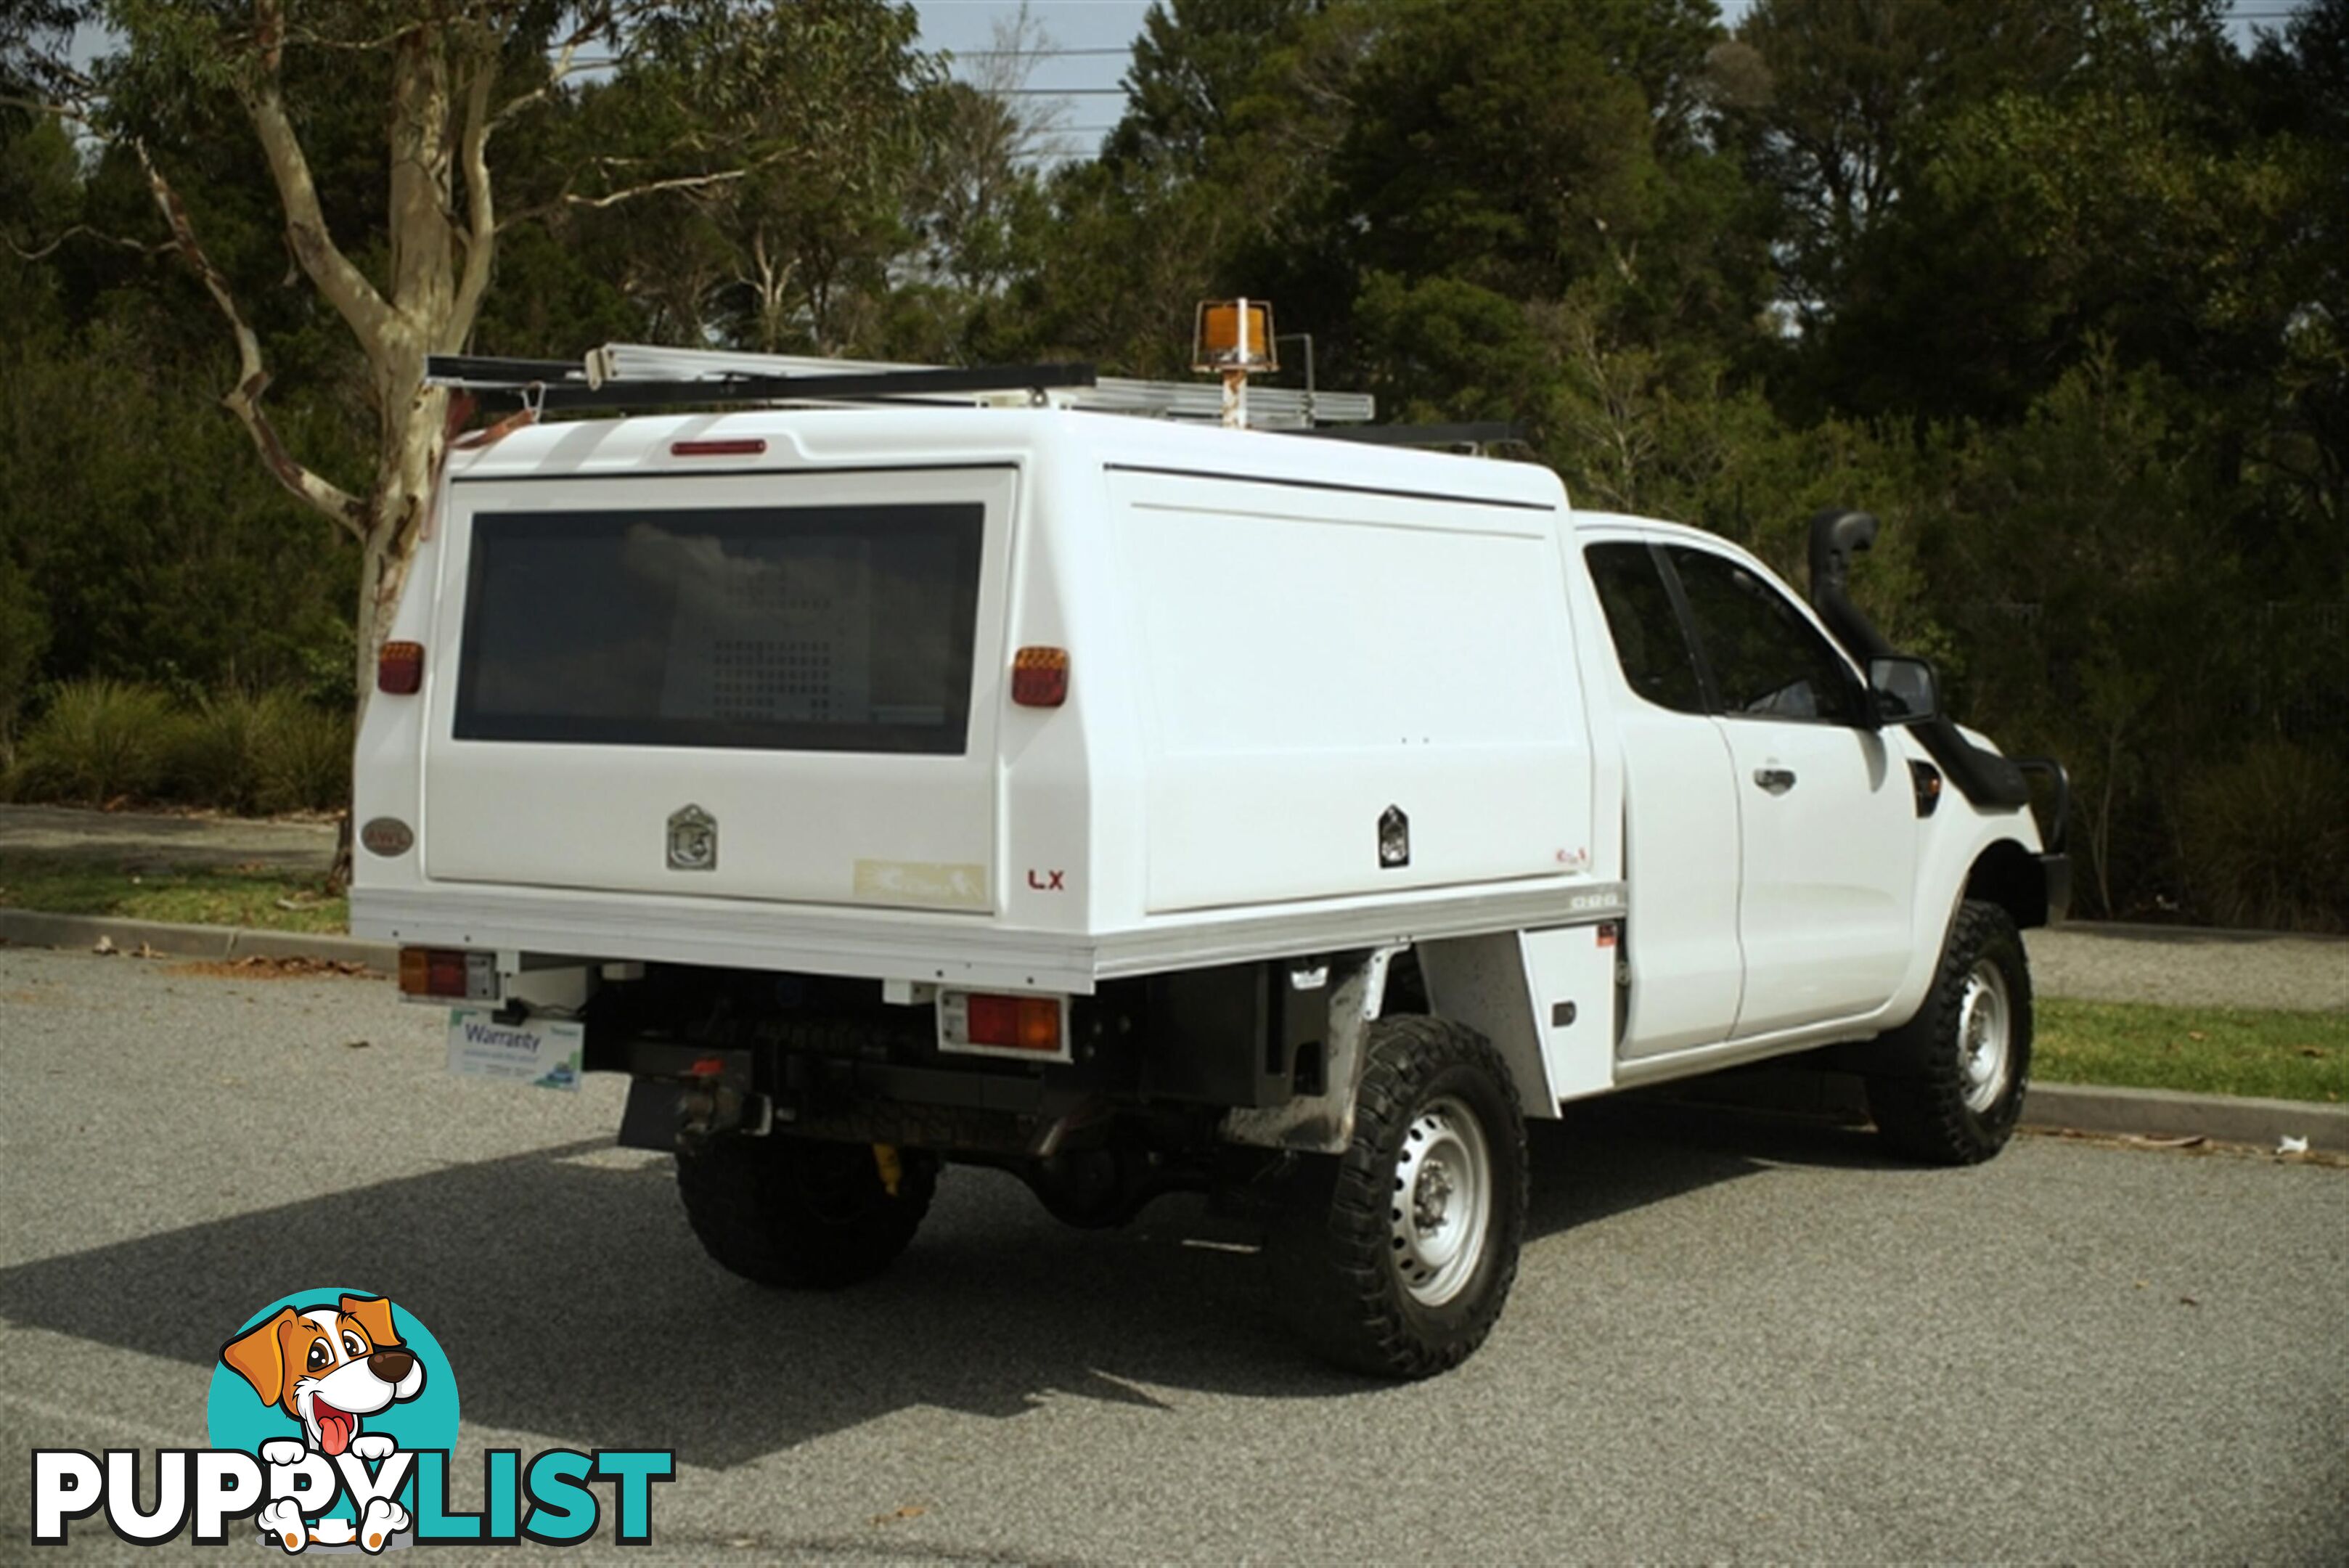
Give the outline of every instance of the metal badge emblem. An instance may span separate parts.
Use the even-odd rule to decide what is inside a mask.
[[[709,871],[716,869],[718,856],[718,826],[715,817],[696,805],[688,805],[668,816],[667,830],[667,863],[670,869],[684,871]]]
[[[413,832],[404,821],[388,816],[380,816],[369,820],[359,831],[359,842],[372,854],[385,857],[395,857],[407,853],[413,846]]]

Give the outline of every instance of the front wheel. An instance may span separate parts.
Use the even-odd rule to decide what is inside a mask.
[[[1913,1020],[1876,1042],[1877,1067],[1865,1077],[1868,1103],[1881,1137],[1898,1152],[1929,1163],[1952,1165],[1984,1161],[2003,1147],[2018,1122],[2028,1085],[2033,1040],[2033,998],[2027,962],[2019,931],[2005,909],[1982,900],[1963,902],[1949,935],[1932,988]]]
[[[1482,1344],[1502,1310],[1514,1279],[1527,1208],[1527,1161],[1522,1113],[1505,1066],[1491,1044],[1465,1027],[1426,1017],[1399,1015],[1369,1025],[1352,1140],[1342,1155],[1310,1158],[1286,1193],[1271,1250],[1278,1305],[1317,1350],[1340,1364],[1383,1376],[1419,1378],[1455,1366]]]
[[[678,1152],[678,1185],[693,1230],[710,1257],[730,1271],[763,1284],[802,1288],[833,1288],[862,1281],[882,1272],[909,1242],[932,1201],[937,1167],[936,1158],[922,1151],[799,1138],[778,1133],[762,1138],[725,1135]]]

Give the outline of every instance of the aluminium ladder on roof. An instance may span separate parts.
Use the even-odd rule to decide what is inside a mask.
[[[992,406],[1049,406],[1211,422],[1221,418],[1223,394],[1220,386],[1095,376],[1089,365],[1046,365],[980,369],[609,343],[577,362],[433,355],[428,364],[426,383],[509,399],[550,411],[729,402],[957,402]],[[1258,387],[1250,389],[1250,422],[1262,428],[1304,431],[1324,424],[1368,424],[1376,415],[1372,395]]]
[[[840,360],[803,356],[671,348],[647,345],[609,344],[587,355],[585,371],[591,380],[605,383],[726,377],[784,377],[850,373],[922,375],[938,372],[939,367],[900,362]],[[1122,378],[1094,378],[1090,385],[1040,388],[1053,406],[1209,421],[1220,421],[1224,408],[1220,385]],[[1250,423],[1275,428],[1298,428],[1319,424],[1367,424],[1375,419],[1375,398],[1370,394],[1250,386]],[[1016,379],[1020,370],[1002,372]]]

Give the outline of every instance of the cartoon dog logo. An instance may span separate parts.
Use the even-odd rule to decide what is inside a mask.
[[[347,1451],[362,1461],[378,1462],[398,1451],[390,1435],[361,1432],[361,1419],[416,1397],[423,1388],[424,1366],[398,1340],[388,1299],[341,1295],[333,1306],[286,1307],[222,1347],[221,1360],[250,1385],[264,1404],[276,1407],[301,1424],[305,1442],[277,1438],[261,1444],[259,1457],[269,1465],[293,1465],[314,1451],[332,1461]],[[293,1552],[310,1542],[341,1545],[350,1537],[329,1542],[326,1528],[345,1521],[322,1520],[320,1533],[311,1536],[293,1499],[282,1499],[261,1511],[260,1529]],[[406,1510],[393,1501],[371,1501],[353,1534],[374,1548],[410,1522]]]

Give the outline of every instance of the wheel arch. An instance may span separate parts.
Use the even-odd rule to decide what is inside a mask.
[[[1492,1043],[1527,1116],[1553,1120],[1559,1116],[1559,1093],[1553,1080],[1529,986],[1520,933],[1511,931],[1421,942],[1413,950],[1416,971],[1424,976],[1425,1010],[1432,1015],[1474,1031]],[[1611,1029],[1607,1043],[1611,1059]]]
[[[1230,1143],[1334,1155],[1345,1149],[1352,1136],[1366,1031],[1383,1017],[1411,1015],[1463,1028],[1490,1044],[1525,1116],[1557,1118],[1559,1104],[1534,1015],[1517,931],[1500,931],[1475,937],[1397,944],[1330,955],[1319,961],[1326,1000],[1322,1087],[1261,1107],[1235,1106],[1223,1118],[1220,1135]],[[1276,982],[1305,964],[1277,961]]]
[[[1961,897],[1997,904],[2007,911],[2019,929],[2044,927],[2049,923],[2050,901],[2046,870],[2040,857],[2013,839],[2000,838],[1980,850],[1970,867]]]

